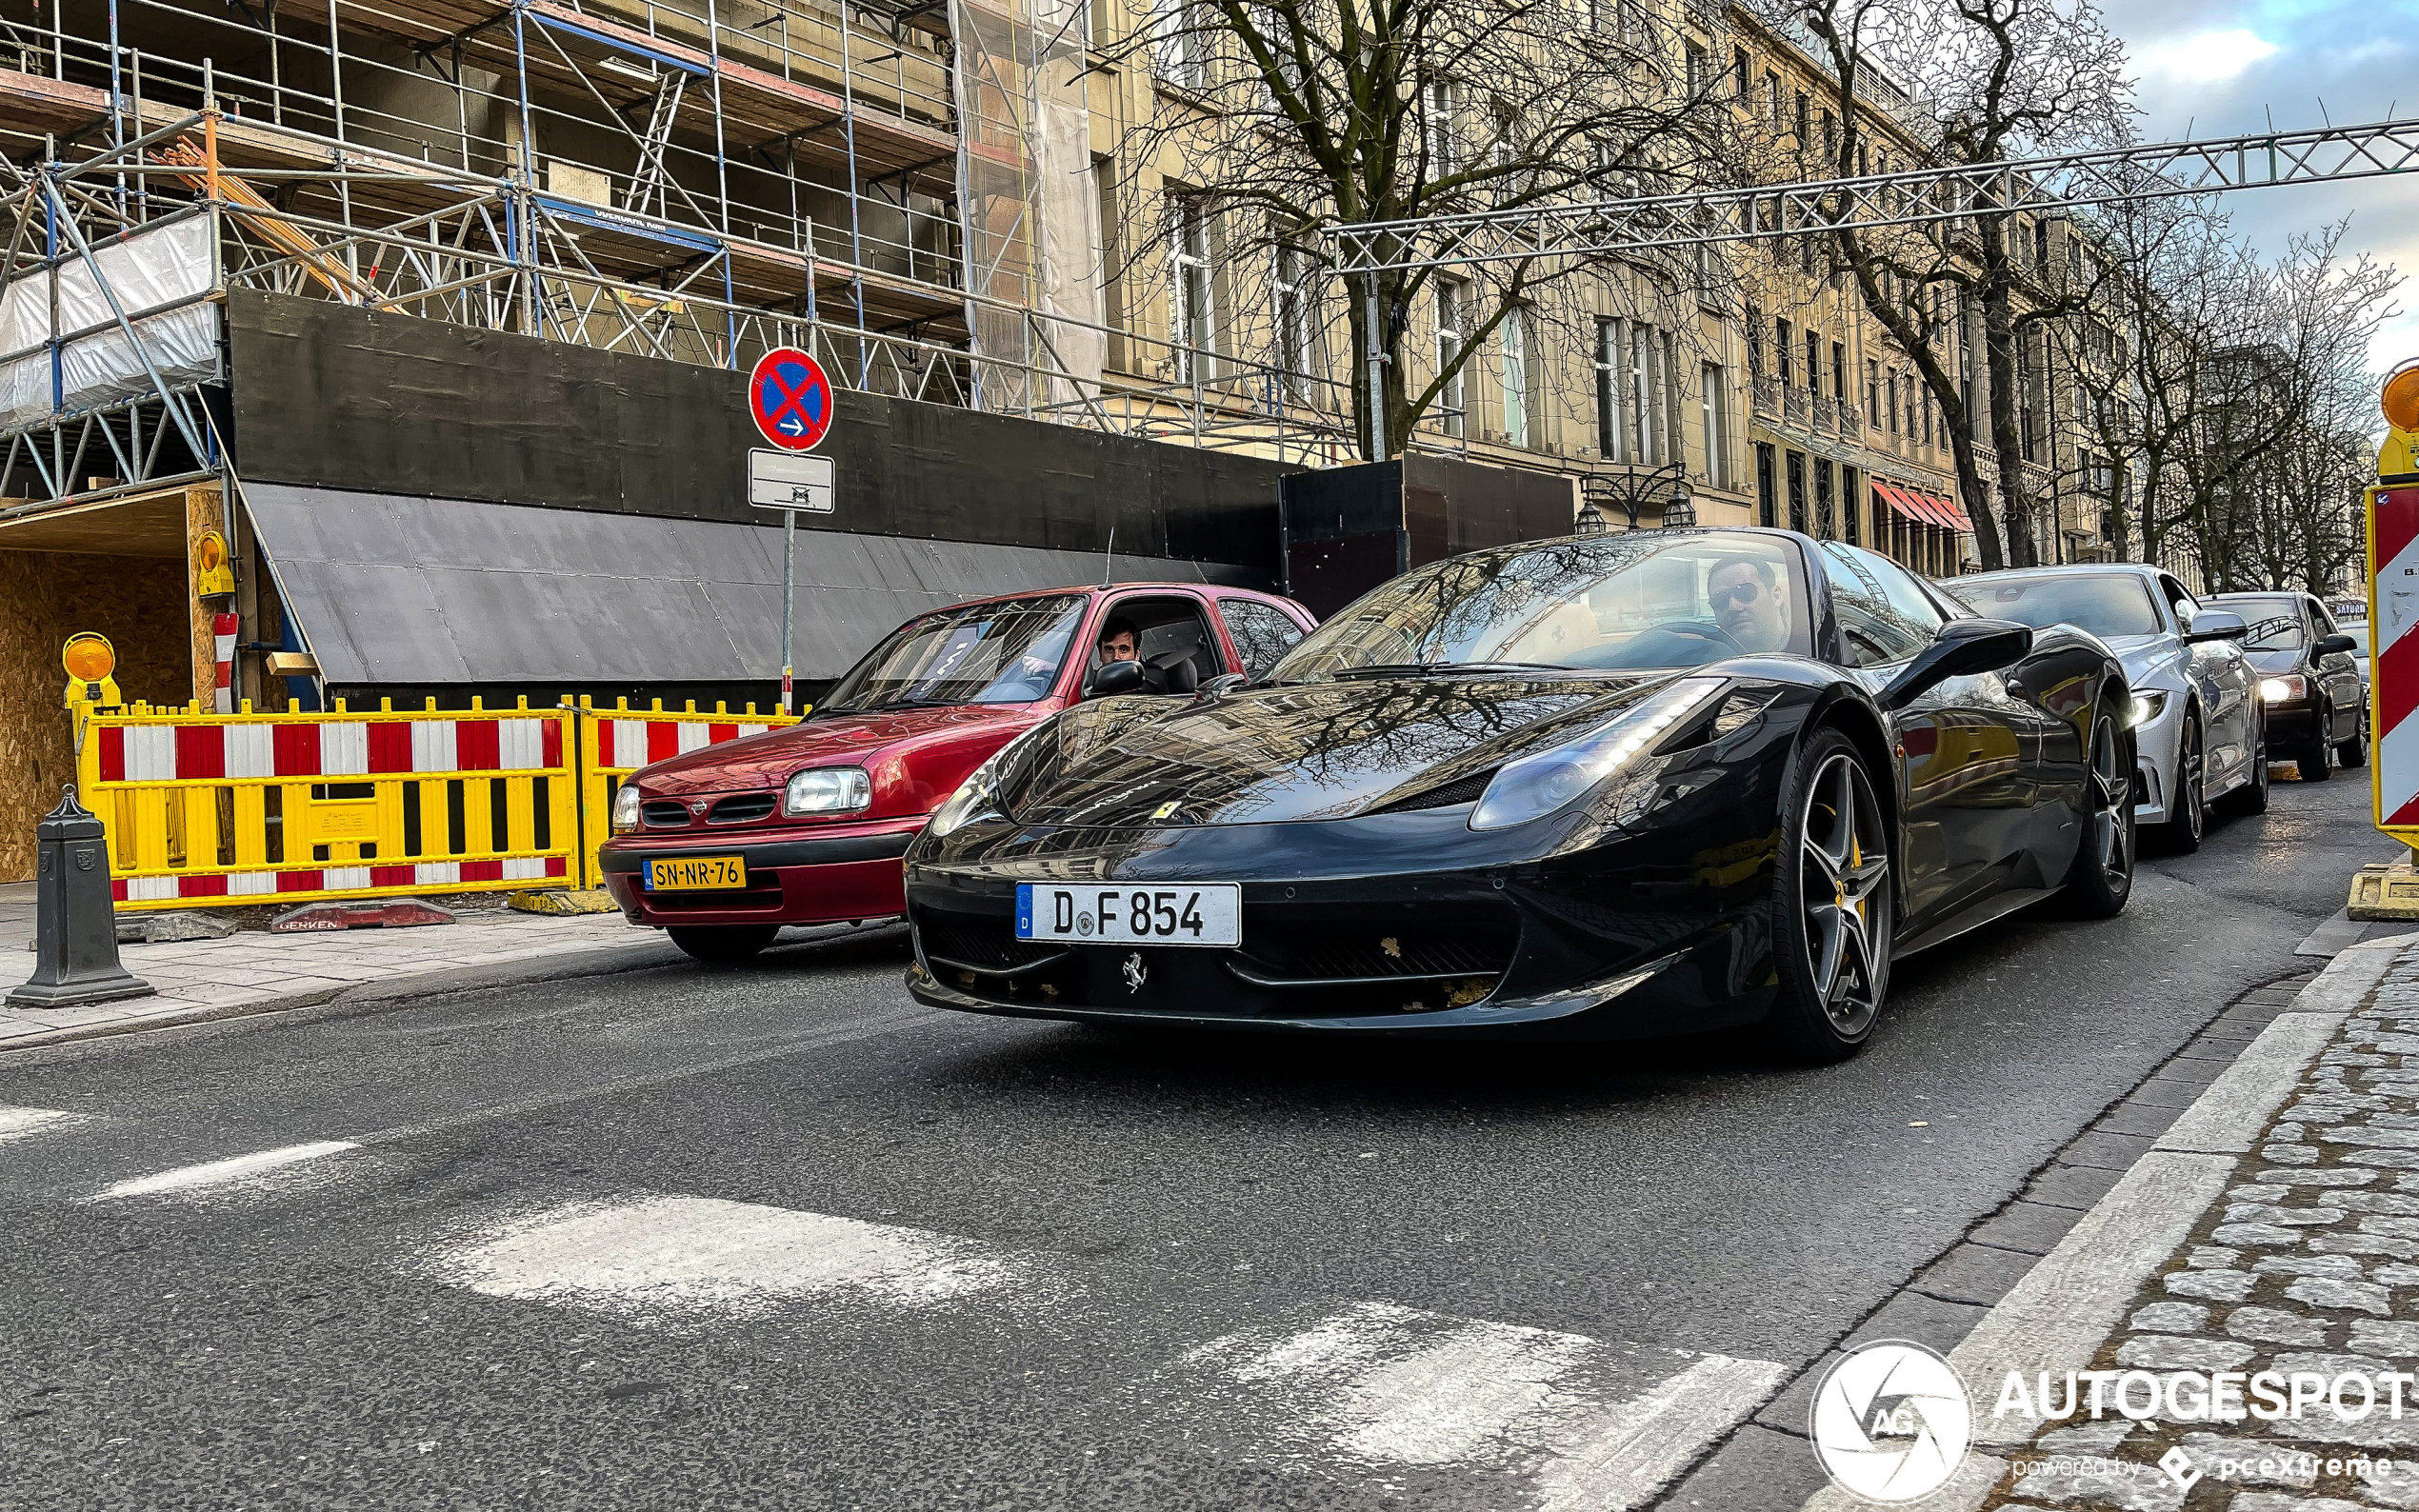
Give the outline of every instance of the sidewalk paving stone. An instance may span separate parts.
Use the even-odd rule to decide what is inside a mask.
[[[2342,1020],[2313,1012],[2266,1044],[2302,1045],[2293,1092],[2238,1149],[2226,1187],[2168,1261],[2157,1267],[2090,1363],[2095,1370],[2314,1372],[2330,1391],[2339,1378],[2419,1369],[2419,948],[2400,955]],[[2096,1423],[2085,1413],[2051,1422],[2010,1456],[2011,1470],[1983,1505],[2007,1510],[2157,1508],[2195,1512],[2372,1512],[2378,1507],[2419,1508],[2419,1378],[2404,1375],[2401,1412],[2390,1410],[2391,1384],[2376,1382],[2378,1407],[2363,1416],[2339,1416],[2322,1402],[2271,1421],[2197,1422],[2163,1401],[2133,1422],[2110,1410]],[[2002,1383],[1972,1380],[1977,1416],[1989,1414]],[[2343,1388],[2356,1412],[2362,1387]]]

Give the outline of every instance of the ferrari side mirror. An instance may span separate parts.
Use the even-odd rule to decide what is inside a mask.
[[[1928,690],[1949,679],[2003,669],[2020,662],[2031,649],[2034,632],[2031,627],[2010,621],[1982,618],[1948,621],[1930,645],[1917,653],[1877,697],[1885,708],[1901,710]]]
[[[1139,661],[1113,661],[1103,664],[1089,673],[1084,683],[1084,697],[1090,698],[1142,692],[1146,686],[1145,668]]]

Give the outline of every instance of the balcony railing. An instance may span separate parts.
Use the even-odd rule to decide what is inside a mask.
[[[1777,417],[1781,410],[1781,388],[1777,378],[1770,375],[1756,375],[1750,381],[1752,410],[1760,416]]]

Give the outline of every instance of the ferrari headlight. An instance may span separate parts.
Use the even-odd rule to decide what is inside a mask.
[[[641,793],[635,785],[625,783],[616,789],[611,805],[610,826],[614,833],[630,833],[639,828],[641,822]]]
[[[1021,733],[978,766],[950,798],[934,810],[928,824],[928,831],[938,839],[980,818],[1006,816],[1000,796],[1001,778],[1010,768],[1010,758],[1027,742],[1053,726],[1054,720],[1045,720]]]
[[[2295,674],[2263,679],[2259,686],[2259,696],[2264,704],[2280,704],[2299,701],[2306,695],[2307,682],[2303,676]]]
[[[2136,691],[2132,696],[2129,725],[2135,727],[2149,724],[2160,717],[2168,703],[2169,695],[2165,690]]]
[[[1645,753],[1682,722],[1703,711],[1727,687],[1727,680],[1716,677],[1682,678],[1574,741],[1507,763],[1490,782],[1468,822],[1471,829],[1489,830],[1526,823],[1564,808]]]
[[[870,778],[864,768],[855,766],[829,766],[804,769],[794,774],[786,785],[782,801],[782,813],[788,817],[850,812],[870,806]]]

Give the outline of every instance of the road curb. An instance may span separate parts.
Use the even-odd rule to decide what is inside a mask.
[[[15,1054],[97,1041],[127,1039],[157,1031],[187,1028],[241,1018],[271,1016],[322,1007],[371,1009],[434,994],[514,985],[521,982],[589,977],[675,964],[685,959],[676,948],[658,941],[420,972],[335,987],[317,988],[228,1005],[196,1005],[189,1011],[128,1021],[94,1023],[15,1040],[0,1049],[0,1064]]]

